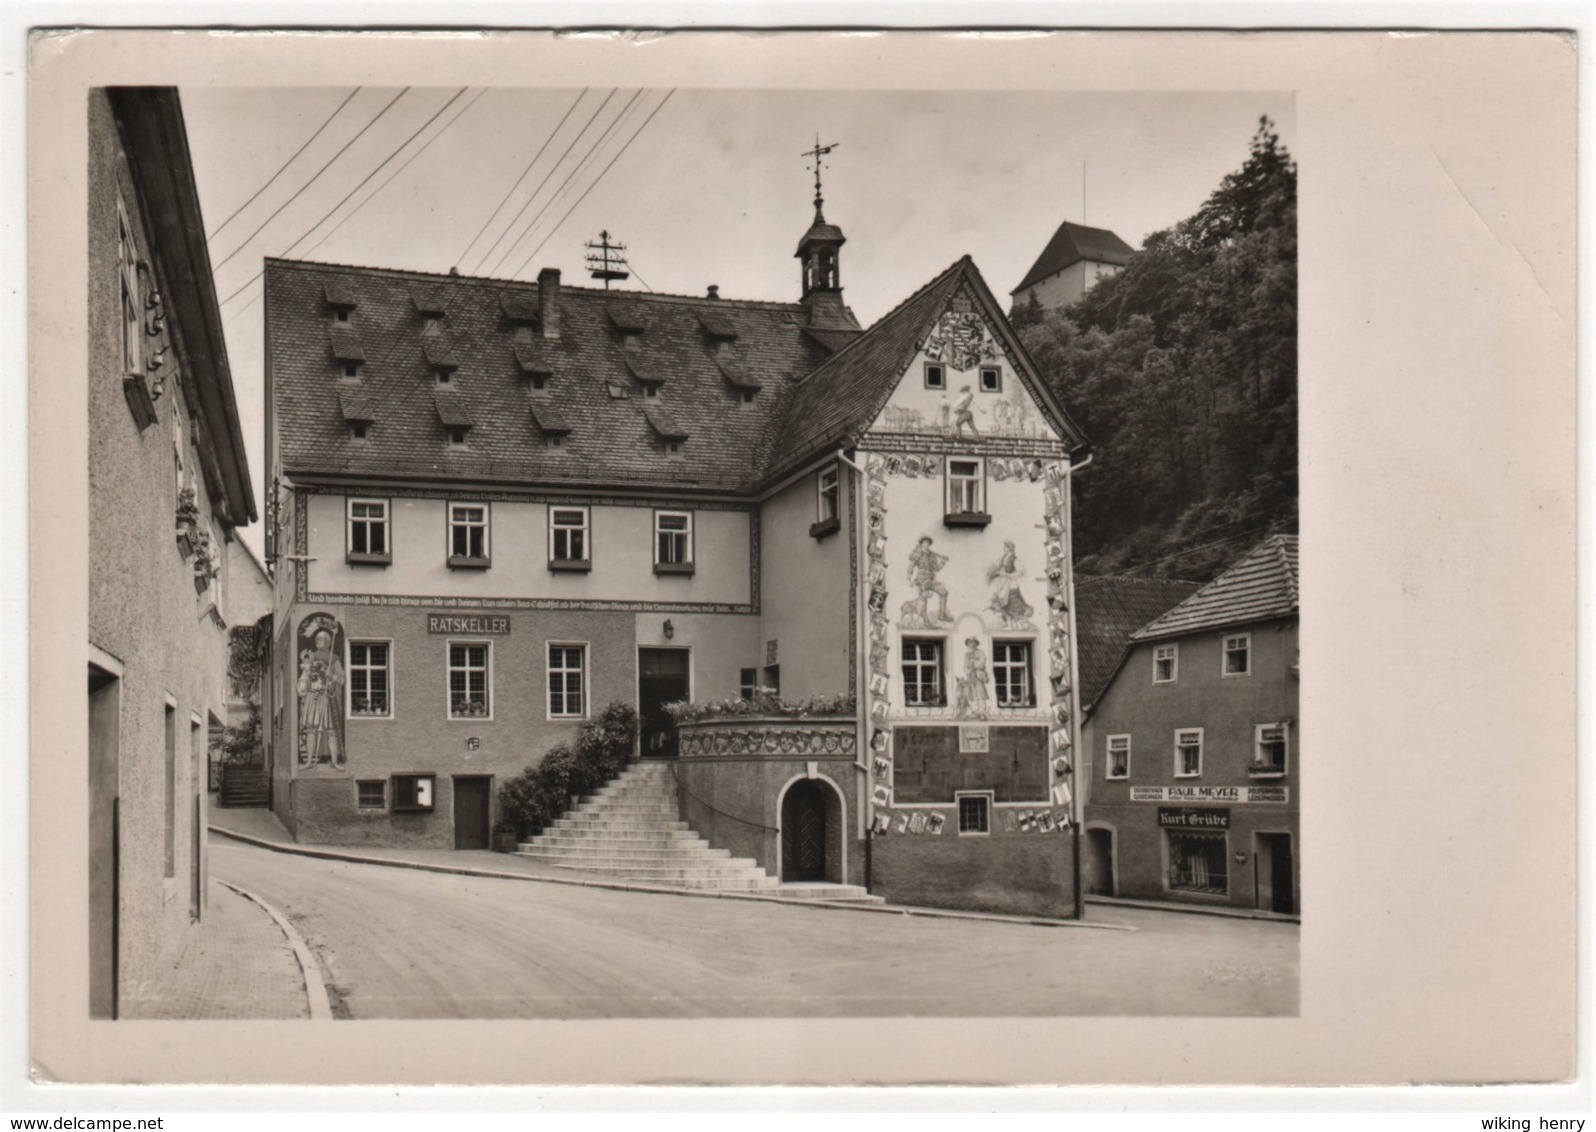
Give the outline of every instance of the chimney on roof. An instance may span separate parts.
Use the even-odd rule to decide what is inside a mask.
[[[712,284],[707,286],[707,298],[713,300],[719,300],[718,285]]]
[[[456,276],[460,275],[458,266],[450,266],[448,273],[451,276]]]
[[[560,335],[560,309],[559,305],[561,278],[561,271],[556,268],[543,268],[538,275],[538,294],[539,316],[542,337],[546,339],[558,339]]]

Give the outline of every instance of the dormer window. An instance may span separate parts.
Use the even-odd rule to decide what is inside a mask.
[[[741,394],[741,399],[744,404],[752,404],[755,398],[756,390],[748,389],[744,389]]]
[[[357,303],[353,292],[340,283],[329,283],[324,288],[324,296],[328,305],[332,311],[332,319],[335,324],[347,324],[351,322]]]
[[[657,398],[659,394],[659,387],[656,385],[646,385],[643,391],[646,398]]]
[[[449,442],[451,446],[458,447],[463,447],[467,445],[469,429],[465,427],[454,427],[449,430]]]
[[[349,421],[350,433],[350,438],[357,440],[363,440],[367,438],[369,429],[369,422],[361,421]]]
[[[550,375],[543,372],[532,371],[528,375],[531,386],[534,390],[545,390]]]
[[[423,292],[412,292],[412,299],[415,310],[422,317],[422,333],[426,336],[436,336],[442,333],[443,320],[447,314],[441,298],[435,294]]]
[[[347,379],[359,379],[361,375],[359,362],[344,362],[342,369],[342,376]]]
[[[441,334],[442,330],[442,317],[430,315],[424,318],[422,332],[426,336],[436,336]]]
[[[453,372],[457,367],[457,363],[452,351],[451,343],[441,340],[425,342],[424,349],[425,360],[434,372],[437,385],[451,385]]]
[[[448,369],[440,368],[435,371],[437,384],[444,385],[452,384],[452,371]]]
[[[339,323],[346,323],[350,322],[351,316],[351,312],[349,308],[340,307],[335,309],[334,316],[335,321]]]

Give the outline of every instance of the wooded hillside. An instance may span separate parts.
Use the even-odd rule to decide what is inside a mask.
[[[1172,228],[1152,234],[1120,274],[1102,281],[1079,303],[1062,311],[1044,311],[1036,304],[1015,311],[1014,320],[1031,354],[1094,446],[1095,462],[1076,479],[1076,569],[1083,574],[1127,573],[1207,581],[1267,533],[1297,530],[1297,394],[1296,167],[1267,119],[1263,119],[1243,167],[1226,178],[1196,214]]]

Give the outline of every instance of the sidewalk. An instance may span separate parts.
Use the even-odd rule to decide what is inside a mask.
[[[309,1019],[311,1015],[304,978],[290,943],[271,916],[260,906],[214,879],[210,885],[204,919],[190,926],[178,950],[165,959],[160,977],[152,982],[126,988],[122,997],[121,1016],[128,1019],[241,1020]]]
[[[1188,914],[1300,924],[1300,915],[1292,915],[1228,906],[1213,906],[1147,899],[1087,895],[1084,899],[1087,904],[1108,907],[1123,907]]]
[[[778,904],[830,911],[853,911],[866,913],[1116,931],[1135,931],[1126,926],[1030,916],[959,911],[900,905],[853,905],[786,898],[778,894],[680,888],[598,876],[592,873],[554,867],[527,856],[482,850],[399,848],[372,846],[329,846],[297,843],[271,812],[264,810],[215,808],[209,814],[211,832],[261,847],[308,857],[471,876],[534,881],[611,890]]]

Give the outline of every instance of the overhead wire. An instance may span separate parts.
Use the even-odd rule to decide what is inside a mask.
[[[517,189],[526,178],[575,109],[591,88],[584,88],[579,94],[506,193],[456,259],[457,264],[463,263],[471,249],[482,236]]]
[[[286,201],[281,205],[235,249],[213,267],[213,272],[220,269],[246,247],[290,204],[306,191],[344,153],[397,103],[411,88],[406,86],[391,100],[347,142],[308,180]]]
[[[305,150],[316,140],[359,92],[365,88],[357,86],[350,93],[295,153],[287,159],[255,193],[210,233],[206,236],[207,242],[214,239],[233,220],[258,199]]]
[[[543,216],[572,190],[610,136],[644,93],[641,89],[632,96],[621,110],[610,122],[596,142],[589,149],[529,223],[501,257],[499,263],[511,258],[536,229]]]
[[[619,88],[613,88],[578,132],[561,156],[548,171],[538,186],[522,205],[505,229],[487,250],[476,262],[473,274],[481,274],[481,268],[493,254],[501,241],[513,230],[531,203],[535,200],[554,173],[569,155],[571,151],[616,94]],[[494,264],[492,270],[496,270],[505,257],[501,256],[499,261]]]
[[[637,138],[647,127],[675,93],[677,88],[672,88],[631,136],[590,185],[565,213],[545,238],[519,266],[511,274],[512,278],[517,275],[530,263],[576,209],[587,197]]]
[[[287,255],[310,235],[391,161],[450,106],[462,96],[468,88],[461,88],[457,93],[375,167],[345,196],[280,254]],[[264,268],[222,301],[223,305],[236,297],[263,275]]]
[[[401,173],[468,112],[488,92],[489,88],[483,88],[452,118],[388,176],[376,189],[353,208],[314,244],[302,254],[307,257],[323,244],[349,220],[374,199]]]

